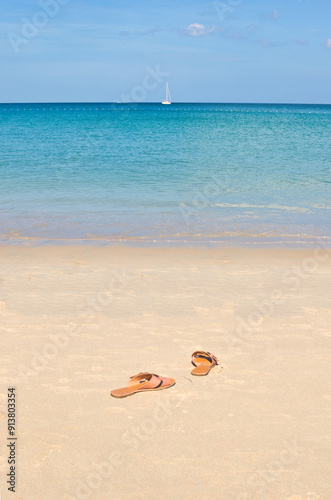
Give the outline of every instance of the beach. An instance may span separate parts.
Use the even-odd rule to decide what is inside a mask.
[[[1,145],[0,222],[1,440],[1,499],[34,500],[152,500],[216,498],[227,500],[330,500],[330,279],[331,275],[330,176],[330,105],[270,104],[174,103],[170,105],[135,103],[59,103],[0,105]],[[133,375],[148,372],[176,379],[176,386],[161,392],[138,394],[125,399],[112,398],[109,391],[126,386]],[[197,350],[211,351],[220,361],[207,377],[192,377],[191,354]],[[9,436],[7,404],[13,410],[14,434]]]
[[[237,0],[173,2],[26,0],[4,3],[1,8],[0,151],[0,500],[331,500],[331,102],[330,98],[331,0],[266,2]]]
[[[0,403],[1,450],[6,450],[7,422],[7,389],[12,386],[16,391],[17,431],[17,486],[15,494],[8,492],[5,478],[8,471],[7,455],[2,453],[0,459],[2,497],[24,500],[110,500],[166,500],[170,498],[216,498],[228,500],[327,500],[331,498],[330,475],[330,387],[331,251],[321,245],[313,249],[185,248],[73,245],[62,246],[0,246],[0,330],[1,334]],[[129,377],[144,371],[175,378],[177,385],[165,391],[138,394],[125,399],[111,398],[110,390],[128,385]],[[199,348],[217,355],[219,363],[206,378],[191,376],[191,354]]]

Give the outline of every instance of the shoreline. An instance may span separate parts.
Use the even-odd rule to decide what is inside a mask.
[[[146,236],[127,238],[96,237],[84,238],[53,238],[31,237],[0,237],[0,246],[20,247],[59,246],[57,247],[70,246],[109,247],[158,248],[245,248],[249,249],[260,248],[313,249],[317,247],[331,248],[331,237],[326,236],[296,235],[281,235],[277,236],[255,235],[240,234],[235,236],[229,236],[211,237],[207,235],[172,237],[165,236],[163,237],[158,236],[156,237]]]

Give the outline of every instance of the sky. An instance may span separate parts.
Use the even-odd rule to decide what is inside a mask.
[[[331,0],[69,0],[2,0],[0,7],[0,102],[158,102],[165,98],[165,82],[169,82],[173,102],[312,103],[331,104]]]

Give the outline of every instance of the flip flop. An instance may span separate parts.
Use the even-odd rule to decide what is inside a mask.
[[[197,351],[192,354],[192,363],[195,367],[191,372],[192,375],[201,376],[206,376],[214,366],[216,366],[218,363],[217,357],[208,352],[202,351]]]
[[[138,392],[152,391],[161,390],[169,388],[175,384],[175,380],[171,378],[163,377],[153,374],[145,372],[147,373],[140,373],[130,378],[129,383],[127,387],[118,389],[111,391],[111,396],[118,398],[123,398],[134,394]]]

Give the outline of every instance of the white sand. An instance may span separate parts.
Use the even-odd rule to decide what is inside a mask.
[[[139,500],[197,499],[254,500],[331,500],[330,360],[331,356],[331,253],[325,250],[313,251],[222,249],[218,250],[103,248],[77,246],[32,248],[0,247],[0,324],[1,346],[0,383],[0,445],[1,499],[44,500]],[[7,389],[16,386],[17,398],[18,473],[16,494],[8,492],[4,479],[7,473],[6,426]],[[143,370],[176,378],[176,386],[166,391],[139,394],[125,399],[110,398],[110,390],[126,385],[130,376]],[[191,377],[190,354],[197,349],[209,350],[219,357],[220,365],[207,377]]]

